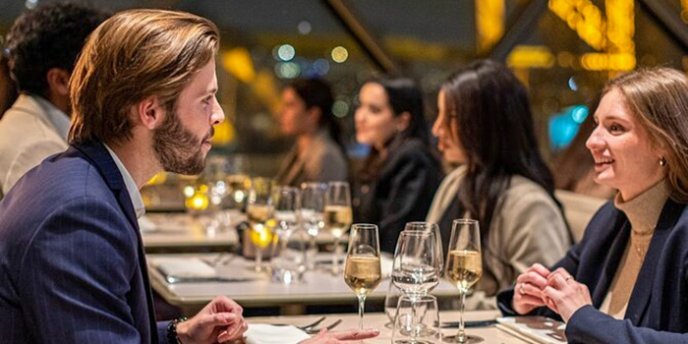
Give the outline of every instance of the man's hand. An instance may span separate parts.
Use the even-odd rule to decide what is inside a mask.
[[[311,338],[300,342],[299,344],[336,344],[349,343],[352,341],[356,341],[375,337],[379,335],[379,331],[375,329],[354,330],[340,331],[329,331],[324,329],[315,336],[311,337]]]
[[[185,344],[200,343],[198,344],[224,342],[234,340],[242,337],[247,328],[247,325],[242,315],[243,309],[235,301],[223,296],[219,296],[214,299],[192,318],[177,325],[177,334],[181,342]]]

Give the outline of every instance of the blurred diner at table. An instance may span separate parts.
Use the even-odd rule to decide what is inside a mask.
[[[608,202],[592,219],[581,242],[573,247],[560,261],[549,268],[535,263],[519,276],[513,288],[499,294],[499,305],[504,314],[538,314],[563,319],[566,323],[566,338],[571,343],[688,343],[688,222],[686,211],[688,196],[688,79],[685,74],[669,68],[654,68],[629,73],[609,81],[594,117],[596,125],[586,144],[595,162],[595,182],[620,190],[612,202]]]
[[[393,252],[399,234],[407,222],[418,221],[424,218],[436,189],[442,177],[441,166],[430,145],[428,127],[425,121],[422,94],[413,81],[407,78],[389,78],[372,80],[364,83],[359,92],[358,103],[355,113],[356,141],[370,146],[370,152],[355,175],[354,197],[354,221],[378,224],[380,231],[380,249],[387,252]]]
[[[543,261],[552,264],[566,251],[571,243],[571,237],[559,206],[553,195],[554,189],[552,175],[539,153],[526,89],[505,66],[490,60],[480,60],[471,63],[451,75],[441,87],[437,98],[439,112],[433,127],[433,133],[438,139],[438,147],[446,161],[459,165],[443,181],[436,194],[426,220],[439,224],[446,250],[453,219],[467,217],[479,220],[483,250],[483,276],[474,289],[492,297],[500,290],[512,284],[516,277],[534,263]],[[473,307],[494,307],[491,300]]]
[[[343,134],[336,120],[331,111],[334,99],[330,86],[324,80],[316,78],[294,80],[282,91],[281,106],[279,117],[280,130],[285,135],[296,137],[296,142],[284,159],[275,178],[279,184],[299,187],[304,182],[315,182],[343,181],[348,179],[348,167],[343,140]]]

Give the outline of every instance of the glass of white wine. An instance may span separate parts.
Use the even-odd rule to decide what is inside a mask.
[[[273,239],[273,229],[276,223],[274,219],[274,209],[272,201],[272,191],[273,183],[271,179],[258,177],[251,180],[251,188],[249,192],[247,211],[247,215],[250,228],[249,236],[250,240],[255,247],[255,272],[261,272],[264,270],[262,264],[262,254],[265,249],[270,246]]]
[[[446,262],[445,277],[458,288],[460,295],[460,317],[458,332],[456,336],[448,336],[443,339],[447,342],[464,344],[467,343],[478,343],[484,341],[481,337],[465,335],[464,322],[463,318],[466,296],[472,286],[479,280],[482,275],[481,243],[479,225],[477,220],[467,219],[455,219],[453,223]]]
[[[335,182],[329,182],[325,200],[325,226],[330,232],[335,239],[335,253],[333,259],[333,264],[332,271],[335,275],[340,273],[339,260],[342,254],[342,249],[340,245],[341,238],[348,229],[352,222],[352,214],[350,190],[348,182],[337,181]]]
[[[378,227],[372,224],[354,224],[351,229],[344,271],[344,278],[347,285],[355,292],[359,302],[359,329],[363,329],[363,319],[366,295],[376,288],[381,280],[381,270]]]

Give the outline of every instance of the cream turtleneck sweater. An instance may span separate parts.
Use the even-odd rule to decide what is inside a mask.
[[[606,297],[600,307],[601,311],[617,319],[623,319],[638,275],[641,268],[662,209],[670,194],[670,188],[667,181],[664,179],[636,197],[627,201],[622,200],[619,192],[615,197],[614,202],[615,207],[623,212],[629,220],[631,225],[631,235],[618,269]]]

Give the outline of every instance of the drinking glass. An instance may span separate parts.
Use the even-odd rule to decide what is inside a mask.
[[[307,263],[309,269],[315,268],[315,257],[317,253],[317,245],[316,241],[318,233],[325,226],[324,219],[325,197],[328,186],[326,183],[302,183],[301,188],[301,219],[305,229],[309,237],[309,246],[308,250],[309,256]]]
[[[425,295],[415,300],[405,296],[400,297],[396,309],[393,324],[392,343],[403,344],[415,344],[436,343],[440,340],[441,332],[438,327],[440,323],[437,299],[431,295]]]
[[[363,320],[365,301],[367,294],[378,286],[381,280],[381,271],[378,226],[371,224],[353,224],[350,236],[344,271],[344,278],[346,283],[355,293],[359,302],[359,329],[363,329]]]
[[[467,219],[458,219],[453,221],[451,237],[449,243],[446,264],[445,277],[458,288],[460,295],[460,311],[459,328],[456,336],[449,336],[444,338],[445,342],[460,343],[478,343],[483,341],[481,337],[465,335],[463,316],[466,296],[472,286],[478,281],[482,274],[481,243],[479,225],[477,220]]]
[[[412,299],[418,298],[426,294],[439,284],[439,275],[436,250],[436,245],[434,233],[426,231],[401,231],[398,241],[393,262],[392,281],[404,294]]]
[[[439,226],[437,224],[421,221],[417,221],[413,222],[406,223],[404,230],[407,231],[425,231],[434,233],[435,247],[435,253],[437,257],[436,264],[436,268],[438,272],[440,277],[442,277],[444,256],[443,249],[443,244]]]
[[[249,192],[247,211],[247,215],[250,227],[249,238],[256,248],[255,253],[255,272],[261,272],[264,270],[262,266],[262,254],[264,249],[268,247],[273,239],[274,215],[274,210],[272,196],[273,183],[271,179],[258,177],[251,180],[251,188]]]
[[[338,181],[336,182],[329,182],[325,200],[325,226],[331,233],[335,239],[335,253],[333,257],[333,264],[332,271],[335,275],[340,272],[339,263],[339,259],[342,254],[342,249],[340,245],[341,238],[348,229],[352,222],[352,216],[351,201],[349,185],[347,182]]]
[[[303,245],[305,242],[300,236],[300,220],[299,215],[301,199],[301,194],[298,188],[286,186],[280,186],[275,188],[273,195],[273,202],[275,210],[274,215],[276,221],[276,225],[274,233],[276,240],[273,240],[273,249],[278,255],[272,262],[272,270],[273,280],[287,284],[300,280],[305,269],[304,260],[305,251]]]

